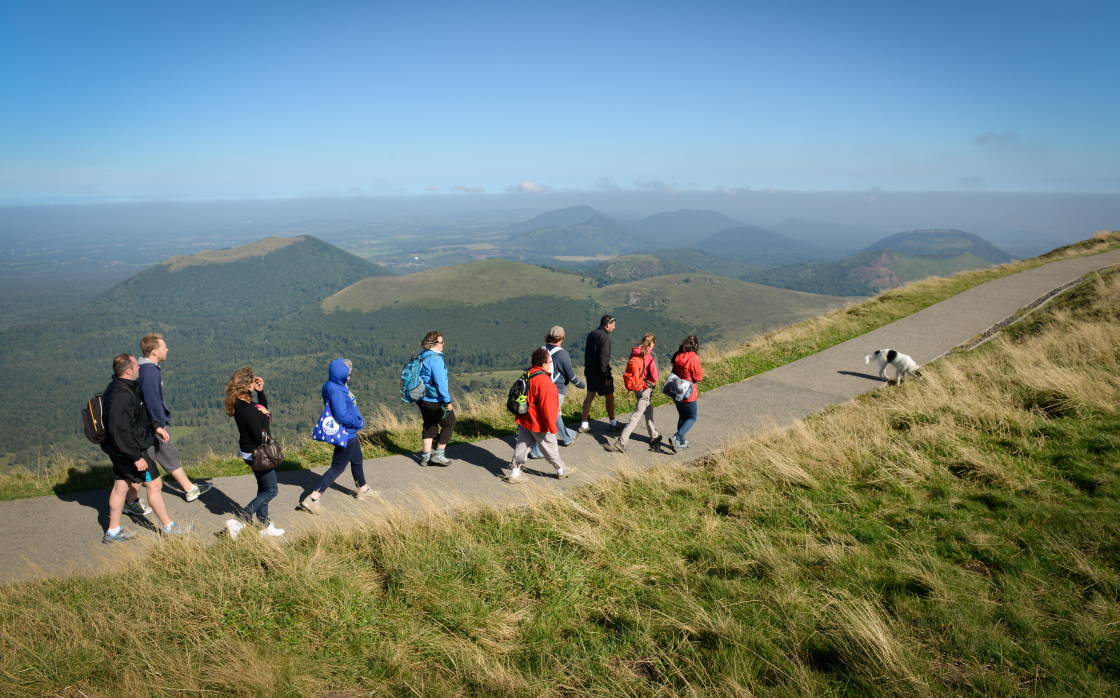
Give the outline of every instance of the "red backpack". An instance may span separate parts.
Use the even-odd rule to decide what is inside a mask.
[[[638,355],[630,358],[627,364],[623,377],[624,384],[627,389],[634,392],[639,392],[649,387],[644,378],[645,369],[644,356]]]

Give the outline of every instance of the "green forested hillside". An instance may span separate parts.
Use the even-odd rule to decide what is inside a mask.
[[[126,280],[96,298],[83,310],[84,314],[131,313],[153,318],[275,316],[291,312],[367,277],[391,276],[395,273],[313,237],[305,236],[297,238],[272,238],[231,250],[211,251],[188,257],[177,255]]]

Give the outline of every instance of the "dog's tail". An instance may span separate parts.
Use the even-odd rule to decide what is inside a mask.
[[[871,359],[872,358],[876,356],[880,353],[878,349],[874,353],[869,355],[865,356],[865,364],[869,364]]]

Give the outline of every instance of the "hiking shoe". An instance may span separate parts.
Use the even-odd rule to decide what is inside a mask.
[[[103,538],[103,543],[109,543],[127,540],[135,537],[136,534],[125,530],[123,526],[122,526],[119,532],[114,535],[106,531]]]
[[[682,439],[681,444],[681,448],[686,449],[690,448],[690,443],[686,440]]]
[[[196,500],[203,494],[209,491],[214,485],[210,482],[202,482],[198,483],[195,483],[191,490],[186,493],[186,502],[192,502]]]
[[[429,462],[432,457],[432,452],[421,453],[420,462],[418,463],[422,466],[428,466]]]
[[[236,519],[230,519],[226,521],[226,528],[229,534],[230,538],[235,540],[243,529],[247,526],[245,523]]]
[[[262,538],[267,537],[279,537],[285,534],[285,530],[283,529],[276,528],[274,524],[270,522],[267,528],[260,531],[260,535]]]
[[[608,431],[613,432],[618,432],[623,430],[624,426],[621,424],[616,422],[616,423],[612,425],[608,425]]]
[[[669,450],[673,454],[678,454],[678,444],[675,436],[669,439],[665,444]]]
[[[572,432],[572,436],[571,440],[566,443],[560,442],[560,446],[566,447],[572,444],[578,437],[580,432],[576,431],[568,430]]]
[[[164,537],[170,537],[184,535],[193,529],[193,525],[189,525],[183,526],[178,524],[174,521],[172,521],[169,527],[161,527]]]
[[[380,492],[372,490],[367,488],[366,490],[358,490],[354,497],[359,501],[362,501],[372,499],[380,496]]]
[[[447,466],[451,464],[451,460],[447,459],[443,451],[434,451],[429,464],[441,466]]]
[[[136,517],[146,516],[152,513],[152,508],[145,503],[141,498],[136,501],[131,503],[125,503],[123,510],[123,513],[132,516],[138,516]]]
[[[321,510],[319,500],[314,500],[309,496],[303,500],[300,505],[303,509],[310,513],[318,515]]]
[[[586,434],[592,433],[592,429],[590,425],[586,427],[582,426],[578,428],[577,433]]]
[[[659,435],[650,441],[650,450],[657,452],[660,452],[663,441],[663,435]]]
[[[505,476],[504,481],[508,484],[512,485],[521,483],[525,478],[520,469],[514,470],[516,471],[511,471],[510,475]]]
[[[539,455],[534,455],[531,451],[528,456],[529,459],[542,459],[544,458],[543,454]]]
[[[557,479],[566,479],[572,475],[573,473],[577,472],[577,468],[570,466],[565,466],[557,471]]]
[[[605,449],[612,452],[625,454],[625,446],[622,442],[620,437],[616,437],[615,439],[611,440],[605,445]]]

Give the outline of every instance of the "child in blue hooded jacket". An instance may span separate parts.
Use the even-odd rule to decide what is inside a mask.
[[[427,333],[420,344],[423,350],[420,356],[422,360],[420,375],[422,383],[426,386],[424,397],[417,401],[423,421],[421,465],[432,465],[447,466],[452,462],[445,457],[445,449],[451,438],[456,421],[449,391],[448,374],[443,355],[444,343],[442,332],[432,331]],[[433,441],[437,443],[433,453]]]
[[[337,358],[329,365],[329,379],[322,387],[322,396],[325,404],[329,406],[334,419],[345,431],[348,438],[345,446],[335,446],[330,468],[321,478],[313,491],[301,503],[302,508],[314,514],[320,513],[320,496],[330,487],[349,464],[358,490],[356,496],[357,500],[365,500],[380,495],[366,485],[363,467],[363,456],[357,432],[365,427],[365,422],[357,407],[355,397],[346,385],[352,372],[352,364],[348,359]]]

